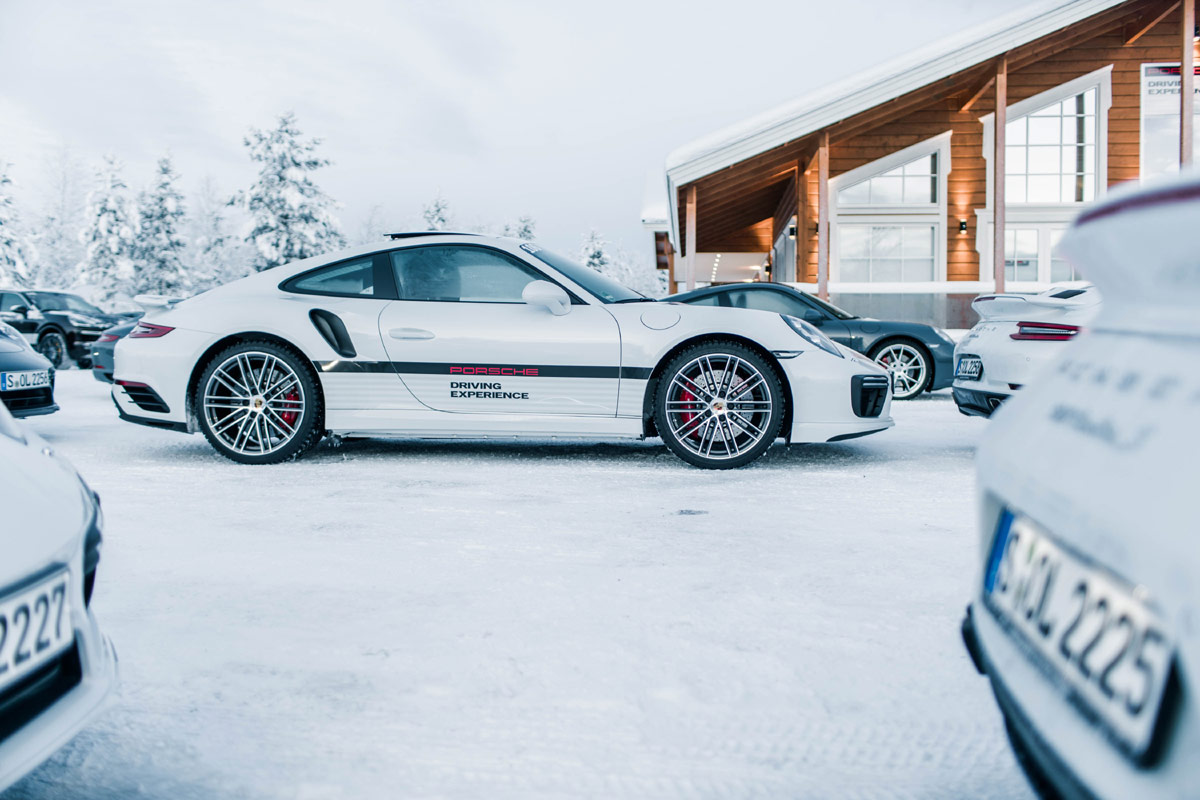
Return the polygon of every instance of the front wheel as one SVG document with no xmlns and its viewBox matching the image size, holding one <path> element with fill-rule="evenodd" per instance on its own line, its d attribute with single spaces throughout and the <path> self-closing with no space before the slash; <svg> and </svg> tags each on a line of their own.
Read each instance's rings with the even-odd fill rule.
<svg viewBox="0 0 1200 800">
<path fill-rule="evenodd" d="M 288 349 L 273 342 L 253 341 L 233 345 L 217 354 L 206 366 L 197 384 L 193 405 L 202 433 L 219 453 L 239 463 L 256 464 L 276 463 L 302 456 L 319 441 L 323 433 L 323 408 L 315 377 L 304 361 Z"/>
<path fill-rule="evenodd" d="M 655 424 L 667 447 L 687 463 L 706 469 L 727 469 L 743 466 L 760 457 L 778 437 L 783 422 L 786 402 L 781 381 L 772 365 L 762 356 L 744 345 L 733 342 L 714 342 L 689 348 L 672 359 L 662 374 L 656 394 Z"/>
<path fill-rule="evenodd" d="M 886 344 L 876 350 L 872 355 L 874 362 L 890 372 L 893 386 L 893 398 L 897 400 L 906 400 L 915 398 L 923 392 L 931 382 L 932 376 L 929 357 L 923 349 L 912 343 L 895 341 Z"/>
</svg>

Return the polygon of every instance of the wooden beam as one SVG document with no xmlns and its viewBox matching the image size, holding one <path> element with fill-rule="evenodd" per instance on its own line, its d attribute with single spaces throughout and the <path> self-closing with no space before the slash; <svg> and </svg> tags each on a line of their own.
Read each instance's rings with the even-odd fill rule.
<svg viewBox="0 0 1200 800">
<path fill-rule="evenodd" d="M 1133 35 L 1128 37 L 1124 43 L 1124 46 L 1129 46 L 1133 44 L 1173 12 L 1181 5 L 1180 0 L 1175 0 L 1151 21 L 1136 31 Z"/>
<path fill-rule="evenodd" d="M 802 161 L 797 161 L 796 197 L 796 211 L 795 262 L 793 266 L 793 281 L 802 282 L 804 278 L 804 272 L 807 262 L 807 246 L 808 242 L 807 227 L 808 197 L 808 173 L 802 169 Z"/>
<path fill-rule="evenodd" d="M 820 143 L 818 147 L 818 267 L 818 297 L 823 300 L 828 300 L 828 282 L 830 242 L 829 233 L 829 135 L 827 131 L 821 134 Z"/>
<path fill-rule="evenodd" d="M 998 60 L 995 79 L 994 145 L 993 158 L 993 226 L 994 230 L 993 253 L 993 271 L 996 293 L 1002 293 L 1005 289 L 1005 193 L 1006 173 L 1005 164 L 1008 60 L 1005 54 Z"/>
<path fill-rule="evenodd" d="M 994 82 L 996 77 L 994 67 L 989 65 L 987 73 L 984 77 L 969 94 L 966 100 L 958 109 L 958 113 L 965 113 L 971 109 L 977 101 L 979 101 L 990 88 Z"/>
<path fill-rule="evenodd" d="M 686 215 L 686 252 L 685 263 L 687 290 L 691 291 L 695 289 L 696 258 L 697 248 L 697 188 L 694 184 L 688 188 L 685 211 Z"/>
<path fill-rule="evenodd" d="M 1181 169 L 1193 162 L 1193 119 L 1194 97 L 1194 51 L 1195 7 L 1194 0 L 1184 0 L 1183 7 L 1180 44 L 1181 48 L 1180 88 L 1181 100 L 1180 139 L 1180 161 Z"/>
</svg>

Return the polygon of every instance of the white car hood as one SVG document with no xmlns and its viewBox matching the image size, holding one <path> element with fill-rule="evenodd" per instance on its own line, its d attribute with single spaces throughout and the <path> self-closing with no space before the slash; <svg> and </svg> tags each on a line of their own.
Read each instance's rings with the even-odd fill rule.
<svg viewBox="0 0 1200 800">
<path fill-rule="evenodd" d="M 28 444 L 23 444 L 0 434 L 0 590 L 19 581 L 56 560 L 69 558 L 79 546 L 89 510 L 81 483 L 70 467 L 57 458 L 44 454 L 45 442 L 31 435 Z"/>
</svg>

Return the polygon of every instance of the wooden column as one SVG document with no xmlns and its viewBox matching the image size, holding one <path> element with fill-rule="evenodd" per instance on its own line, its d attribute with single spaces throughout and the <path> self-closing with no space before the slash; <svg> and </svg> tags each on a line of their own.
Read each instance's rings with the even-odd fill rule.
<svg viewBox="0 0 1200 800">
<path fill-rule="evenodd" d="M 808 238 L 807 234 L 808 186 L 808 178 L 802 162 L 798 160 L 796 178 L 796 220 L 794 281 L 799 282 L 804 281 L 807 262 L 807 250 Z"/>
<path fill-rule="evenodd" d="M 1181 53 L 1181 68 L 1180 72 L 1181 86 L 1180 153 L 1180 161 L 1181 169 L 1192 163 L 1193 149 L 1194 64 L 1195 7 L 1194 0 L 1184 0 L 1182 6 Z"/>
<path fill-rule="evenodd" d="M 1005 292 L 1005 175 L 1006 120 L 1007 94 L 1007 55 L 999 58 L 995 82 L 996 106 L 994 116 L 993 187 L 992 197 L 994 238 L 993 245 L 993 273 L 996 293 Z"/>
<path fill-rule="evenodd" d="M 676 294 L 675 271 L 675 263 L 674 250 L 668 234 L 664 234 L 665 239 L 664 244 L 667 261 L 668 281 L 668 294 Z"/>
<path fill-rule="evenodd" d="M 693 185 L 687 190 L 686 203 L 686 225 L 685 229 L 686 245 L 685 267 L 687 286 L 687 291 L 695 290 L 695 284 L 697 241 L 697 187 Z"/>
<path fill-rule="evenodd" d="M 818 173 L 818 214 L 817 271 L 818 297 L 823 300 L 828 300 L 829 247 L 829 136 L 826 131 L 821 136 L 817 151 Z"/>
</svg>

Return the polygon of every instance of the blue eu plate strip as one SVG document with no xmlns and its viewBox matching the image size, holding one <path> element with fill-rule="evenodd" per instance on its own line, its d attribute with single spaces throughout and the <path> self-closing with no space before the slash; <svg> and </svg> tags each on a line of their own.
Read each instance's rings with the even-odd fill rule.
<svg viewBox="0 0 1200 800">
<path fill-rule="evenodd" d="M 984 588 L 989 594 L 993 589 L 998 569 L 1004 553 L 1014 517 L 1010 511 L 1004 510 L 1000 517 L 987 564 L 984 579 Z"/>
</svg>

